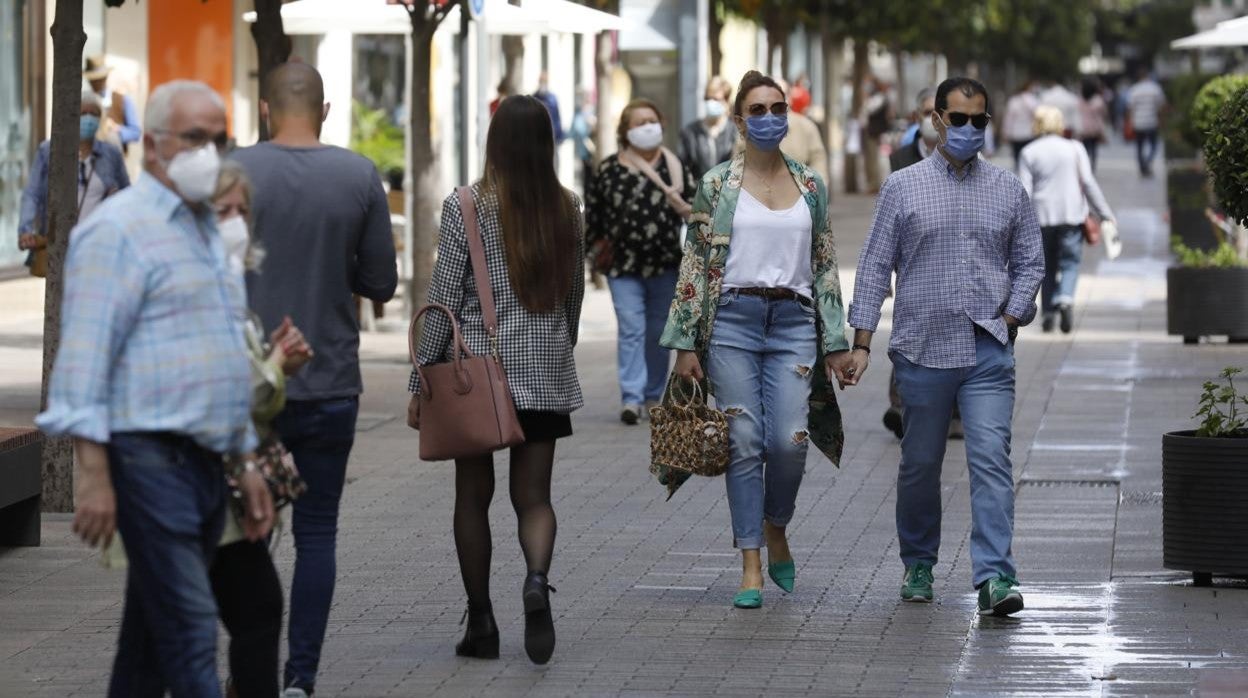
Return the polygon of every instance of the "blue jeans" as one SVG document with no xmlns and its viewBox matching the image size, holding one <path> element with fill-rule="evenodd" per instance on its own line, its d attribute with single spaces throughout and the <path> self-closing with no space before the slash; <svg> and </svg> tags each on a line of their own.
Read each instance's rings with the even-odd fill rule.
<svg viewBox="0 0 1248 698">
<path fill-rule="evenodd" d="M 1152 162 L 1157 152 L 1158 136 L 1158 129 L 1145 129 L 1135 131 L 1135 138 L 1137 146 L 1137 157 L 1141 174 L 1151 174 Z"/>
<path fill-rule="evenodd" d="M 991 336 L 976 334 L 976 366 L 951 369 L 935 369 L 914 364 L 895 351 L 891 355 L 903 404 L 904 433 L 897 488 L 896 518 L 902 562 L 907 566 L 917 563 L 936 564 L 940 542 L 941 508 L 941 474 L 951 413 L 956 402 L 960 410 L 965 432 L 965 445 L 969 470 L 972 514 L 971 553 L 974 585 L 1000 575 L 1016 575 L 1011 551 L 1014 514 L 1014 487 L 1010 449 L 1015 383 L 1015 363 L 1012 345 L 1004 346 Z"/>
<path fill-rule="evenodd" d="M 673 298 L 677 277 L 677 270 L 670 270 L 658 276 L 647 278 L 635 275 L 607 278 L 617 319 L 618 329 L 617 355 L 619 379 L 623 405 L 640 405 L 646 400 L 657 401 L 662 398 L 669 369 L 669 351 L 659 344 Z"/>
<path fill-rule="evenodd" d="M 818 370 L 815 310 L 793 299 L 766 299 L 729 290 L 722 294 L 708 353 L 707 374 L 715 393 L 718 408 L 729 413 L 730 459 L 726 482 L 735 546 L 746 550 L 763 547 L 763 520 L 784 528 L 793 516 L 796 496 L 803 476 L 808 446 L 808 408 L 812 371 Z"/>
<path fill-rule="evenodd" d="M 226 488 L 221 457 L 196 445 L 187 437 L 165 432 L 112 433 L 108 447 L 111 480 L 116 494 L 116 527 L 123 540 L 129 561 L 123 618 L 109 691 L 110 697 L 163 696 L 167 690 L 174 696 L 221 696 L 216 667 L 217 611 L 209 580 L 209 566 L 225 522 Z"/>
<path fill-rule="evenodd" d="M 288 658 L 285 668 L 285 685 L 309 689 L 314 688 L 336 580 L 336 539 L 340 498 L 344 488 L 347 463 L 354 440 L 358 408 L 358 396 L 325 400 L 289 401 L 273 424 L 293 457 L 300 474 L 307 484 L 307 491 L 293 503 L 292 529 L 297 552 L 291 589 L 288 637 Z"/>
<path fill-rule="evenodd" d="M 1042 312 L 1051 313 L 1060 305 L 1073 305 L 1075 292 L 1084 244 L 1083 232 L 1080 226 L 1062 225 L 1042 228 L 1043 248 L 1045 260 L 1045 275 L 1042 283 L 1041 300 Z"/>
</svg>

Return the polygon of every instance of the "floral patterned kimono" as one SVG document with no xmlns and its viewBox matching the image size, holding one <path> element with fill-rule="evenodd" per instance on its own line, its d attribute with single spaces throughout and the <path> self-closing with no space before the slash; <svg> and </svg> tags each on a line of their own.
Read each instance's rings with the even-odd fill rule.
<svg viewBox="0 0 1248 698">
<path fill-rule="evenodd" d="M 736 207 L 742 184 L 745 155 L 741 151 L 728 162 L 715 166 L 701 181 L 694 199 L 675 296 L 660 343 L 669 349 L 696 351 L 703 367 L 707 366 L 706 355 L 713 329 L 728 256 Z M 845 315 L 827 203 L 827 187 L 812 169 L 784 155 L 785 162 L 811 212 L 812 220 L 812 261 L 820 359 L 828 353 L 847 350 L 850 346 L 845 335 Z M 835 394 L 835 383 L 828 382 L 821 359 L 814 372 L 809 407 L 808 429 L 811 441 L 834 464 L 839 466 L 844 440 L 842 421 Z"/>
</svg>

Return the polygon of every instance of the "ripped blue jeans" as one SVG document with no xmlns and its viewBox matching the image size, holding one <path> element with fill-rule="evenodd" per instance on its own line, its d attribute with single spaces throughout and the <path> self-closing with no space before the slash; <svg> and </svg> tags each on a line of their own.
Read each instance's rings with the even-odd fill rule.
<svg viewBox="0 0 1248 698">
<path fill-rule="evenodd" d="M 744 550 L 763 547 L 763 520 L 779 527 L 787 526 L 793 515 L 796 497 L 803 477 L 809 439 L 807 423 L 812 371 L 818 370 L 815 309 L 806 302 L 790 299 L 768 299 L 725 290 L 720 299 L 708 354 L 707 372 L 719 409 L 726 411 L 729 416 L 730 464 L 725 478 L 735 544 Z"/>
</svg>

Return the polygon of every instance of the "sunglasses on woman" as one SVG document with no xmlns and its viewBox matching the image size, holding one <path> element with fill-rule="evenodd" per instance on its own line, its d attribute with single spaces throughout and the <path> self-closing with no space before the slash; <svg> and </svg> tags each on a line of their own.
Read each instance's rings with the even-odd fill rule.
<svg viewBox="0 0 1248 698">
<path fill-rule="evenodd" d="M 769 112 L 774 115 L 781 116 L 785 116 L 788 112 L 788 104 L 785 102 L 775 102 L 769 106 L 761 103 L 750 104 L 746 109 L 748 116 L 763 116 Z"/>
<path fill-rule="evenodd" d="M 946 112 L 947 122 L 950 126 L 957 127 L 965 126 L 969 121 L 976 130 L 984 130 L 992 117 L 986 113 L 981 113 L 973 115 L 959 112 Z"/>
</svg>

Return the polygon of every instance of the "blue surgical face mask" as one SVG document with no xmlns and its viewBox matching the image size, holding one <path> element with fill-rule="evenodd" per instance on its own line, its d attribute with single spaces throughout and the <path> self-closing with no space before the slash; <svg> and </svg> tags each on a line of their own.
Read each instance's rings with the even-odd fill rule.
<svg viewBox="0 0 1248 698">
<path fill-rule="evenodd" d="M 969 122 L 960 127 L 955 127 L 945 123 L 945 140 L 944 147 L 946 152 L 956 160 L 967 161 L 976 156 L 984 146 L 986 129 L 977 129 Z"/>
<path fill-rule="evenodd" d="M 100 118 L 96 116 L 88 114 L 80 115 L 80 141 L 89 141 L 94 140 L 99 128 L 100 122 Z"/>
<path fill-rule="evenodd" d="M 775 151 L 788 132 L 788 124 L 787 115 L 779 115 L 768 113 L 760 116 L 751 116 L 746 118 L 747 138 L 758 149 L 764 151 Z"/>
</svg>

